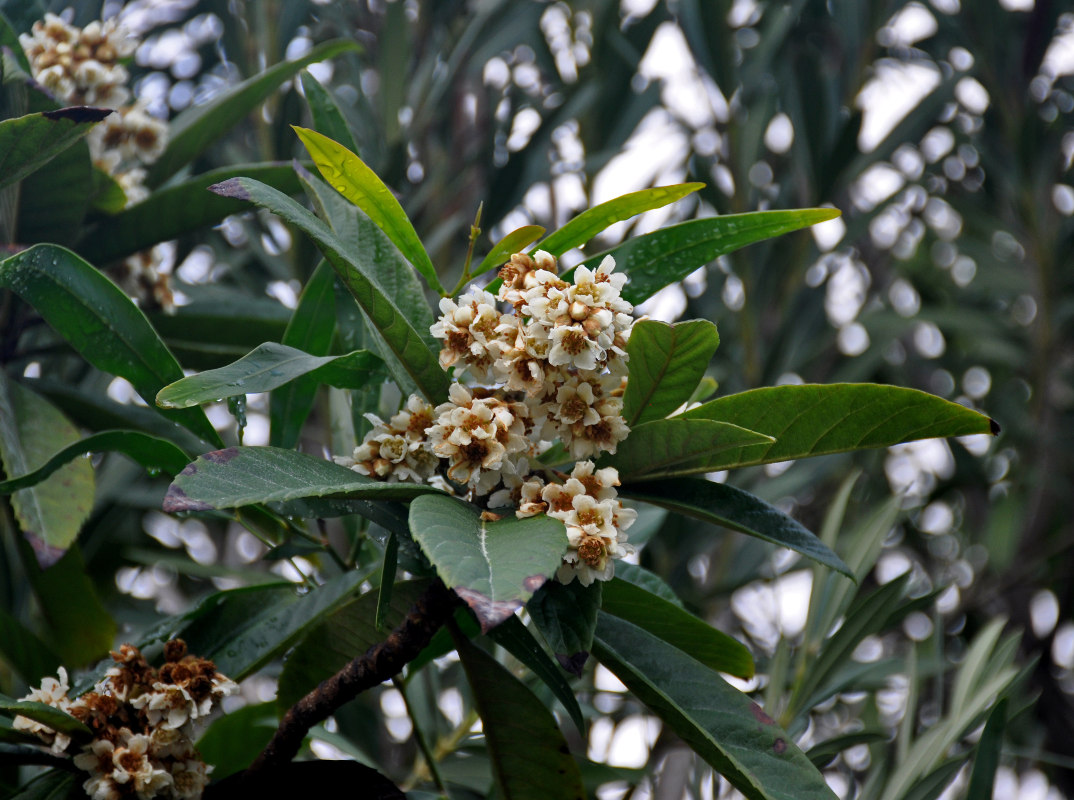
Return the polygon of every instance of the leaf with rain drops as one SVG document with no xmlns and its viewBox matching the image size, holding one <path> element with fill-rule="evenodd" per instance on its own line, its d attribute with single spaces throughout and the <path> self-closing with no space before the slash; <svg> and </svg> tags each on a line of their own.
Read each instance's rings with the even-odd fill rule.
<svg viewBox="0 0 1074 800">
<path fill-rule="evenodd" d="M 409 519 L 411 535 L 417 541 L 443 581 L 471 607 L 486 633 L 516 611 L 552 576 L 560 565 L 568 543 L 563 523 L 545 516 L 517 519 L 512 516 L 493 521 L 485 520 L 478 509 L 464 501 L 441 494 L 418 497 L 411 502 Z"/>
</svg>

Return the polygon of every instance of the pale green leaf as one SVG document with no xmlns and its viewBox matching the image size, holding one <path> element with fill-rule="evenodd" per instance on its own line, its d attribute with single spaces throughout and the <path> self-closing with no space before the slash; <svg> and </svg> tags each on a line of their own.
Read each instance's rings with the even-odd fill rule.
<svg viewBox="0 0 1074 800">
<path fill-rule="evenodd" d="M 714 324 L 706 320 L 690 320 L 670 325 L 659 321 L 642 320 L 633 326 L 627 346 L 629 377 L 623 400 L 623 416 L 628 426 L 633 427 L 638 424 L 662 418 L 689 400 L 704 374 L 709 361 L 719 345 L 719 336 Z"/>
</svg>

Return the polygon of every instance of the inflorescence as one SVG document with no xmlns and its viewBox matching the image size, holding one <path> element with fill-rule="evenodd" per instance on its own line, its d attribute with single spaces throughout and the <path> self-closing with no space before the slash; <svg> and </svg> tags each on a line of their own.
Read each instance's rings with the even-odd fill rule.
<svg viewBox="0 0 1074 800">
<path fill-rule="evenodd" d="M 60 103 L 69 106 L 93 106 L 113 109 L 114 113 L 92 128 L 86 139 L 94 165 L 118 184 L 125 194 L 127 207 L 143 200 L 149 195 L 145 186 L 146 166 L 157 160 L 164 151 L 168 138 L 168 124 L 149 114 L 144 103 L 132 97 L 128 86 L 130 75 L 123 62 L 131 57 L 138 44 L 112 19 L 91 22 L 81 29 L 66 22 L 56 14 L 47 13 L 43 21 L 35 22 L 30 34 L 20 34 L 19 41 L 29 61 L 33 78 Z M 162 273 L 163 250 L 158 247 L 129 256 L 113 274 L 131 296 L 170 309 L 173 302 L 167 274 Z"/>
<path fill-rule="evenodd" d="M 467 372 L 473 385 L 456 382 L 450 386 L 448 402 L 434 407 L 416 394 L 387 422 L 372 414 L 366 416 L 374 426 L 350 457 L 335 457 L 336 462 L 378 480 L 428 482 L 494 509 L 513 509 L 518 518 L 544 513 L 565 523 L 570 546 L 556 577 L 565 584 L 577 577 L 583 585 L 613 577 L 615 559 L 632 552 L 624 533 L 637 516 L 617 498 L 618 474 L 614 468 L 595 469 L 593 458 L 604 452 L 613 453 L 630 431 L 621 414 L 627 372 L 625 347 L 633 324 L 632 305 L 620 296 L 626 275 L 614 274 L 614 260 L 607 256 L 595 271 L 580 265 L 569 282 L 559 276 L 555 257 L 539 250 L 531 256 L 517 253 L 501 270 L 502 284 L 498 296 L 474 287 L 456 300 L 442 298 L 439 319 L 430 330 L 443 344 L 439 357 L 441 368 Z M 559 473 L 539 460 L 557 439 L 576 463 L 570 474 Z M 500 310 L 500 301 L 512 309 Z"/>
<path fill-rule="evenodd" d="M 69 713 L 91 729 L 93 740 L 75 749 L 70 737 L 27 717 L 16 716 L 13 728 L 36 735 L 57 754 L 74 752 L 73 765 L 90 775 L 82 787 L 93 800 L 151 799 L 156 797 L 189 800 L 201 797 L 211 769 L 201 759 L 194 745 L 196 724 L 206 718 L 223 697 L 237 691 L 237 684 L 215 670 L 214 662 L 186 654 L 186 644 L 177 638 L 165 644 L 165 663 L 158 669 L 150 666 L 137 648 L 126 644 L 111 654 L 115 663 L 93 690 L 71 700 L 66 669 L 59 668 L 58 679 L 48 678 L 22 700 L 44 703 Z"/>
</svg>

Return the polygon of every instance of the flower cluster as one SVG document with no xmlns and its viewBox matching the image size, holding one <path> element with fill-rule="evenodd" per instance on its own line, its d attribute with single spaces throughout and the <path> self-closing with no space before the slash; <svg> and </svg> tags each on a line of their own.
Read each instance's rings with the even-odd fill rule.
<svg viewBox="0 0 1074 800">
<path fill-rule="evenodd" d="M 73 755 L 74 766 L 90 775 L 82 787 L 93 800 L 168 798 L 191 800 L 200 797 L 208 781 L 209 769 L 194 748 L 195 721 L 207 716 L 222 698 L 238 689 L 236 684 L 215 670 L 213 662 L 186 654 L 186 645 L 180 640 L 171 640 L 165 647 L 166 663 L 157 670 L 150 666 L 136 647 L 125 645 L 111 655 L 116 663 L 94 689 L 74 699 L 68 697 L 69 686 L 66 672 L 61 666 L 58 679 L 47 678 L 23 700 L 42 702 L 67 712 L 90 728 L 94 738 Z M 13 727 L 39 736 L 56 753 L 66 752 L 72 744 L 70 738 L 26 717 L 16 716 Z"/>
<path fill-rule="evenodd" d="M 442 298 L 439 319 L 429 330 L 441 342 L 440 367 L 467 373 L 472 381 L 452 383 L 448 401 L 434 408 L 417 396 L 410 397 L 405 408 L 387 422 L 367 414 L 374 427 L 350 457 L 335 457 L 336 462 L 379 480 L 429 482 L 481 499 L 489 509 L 513 508 L 519 518 L 544 512 L 567 525 L 569 548 L 557 576 L 563 583 L 578 578 L 584 585 L 613 576 L 613 559 L 631 552 L 624 533 L 636 516 L 617 499 L 618 473 L 612 468 L 596 470 L 591 459 L 604 452 L 613 453 L 630 431 L 621 415 L 626 374 L 626 345 L 633 324 L 632 305 L 620 296 L 626 277 L 614 273 L 614 260 L 607 256 L 595 271 L 578 266 L 569 282 L 559 276 L 555 257 L 540 250 L 532 255 L 515 254 L 500 272 L 502 283 L 498 296 L 474 287 L 457 299 Z M 538 459 L 558 439 L 577 463 L 569 477 L 545 468 Z"/>
<path fill-rule="evenodd" d="M 86 139 L 94 164 L 117 182 L 125 194 L 128 207 L 142 200 L 149 195 L 145 185 L 145 166 L 157 160 L 164 151 L 168 136 L 167 124 L 149 114 L 143 102 L 131 100 L 128 71 L 122 62 L 131 56 L 137 45 L 113 19 L 92 22 L 81 29 L 50 13 L 33 25 L 31 33 L 20 35 L 20 43 L 28 58 L 34 79 L 64 105 L 85 105 L 110 108 L 115 111 L 91 130 Z M 132 296 L 169 309 L 173 302 L 167 275 L 160 272 L 164 252 L 158 247 L 127 258 L 114 272 L 114 276 Z"/>
</svg>

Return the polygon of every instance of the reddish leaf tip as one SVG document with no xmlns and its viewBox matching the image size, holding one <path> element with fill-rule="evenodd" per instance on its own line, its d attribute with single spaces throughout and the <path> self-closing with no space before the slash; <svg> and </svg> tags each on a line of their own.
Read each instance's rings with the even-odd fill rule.
<svg viewBox="0 0 1074 800">
<path fill-rule="evenodd" d="M 454 587 L 455 593 L 472 609 L 480 624 L 483 634 L 487 632 L 504 621 L 523 605 L 522 600 L 513 600 L 495 601 L 480 592 L 464 587 Z"/>
<path fill-rule="evenodd" d="M 556 653 L 555 657 L 563 669 L 576 677 L 581 677 L 584 666 L 589 657 L 589 653 L 585 651 L 580 651 L 569 656 L 564 654 Z"/>
<path fill-rule="evenodd" d="M 191 498 L 184 491 L 173 483 L 169 488 L 162 502 L 162 510 L 168 513 L 174 513 L 188 511 L 198 511 L 213 510 L 213 506 L 202 501 Z M 183 470 L 183 474 L 187 474 L 187 470 Z"/>
<path fill-rule="evenodd" d="M 251 199 L 249 191 L 243 186 L 238 178 L 232 178 L 207 187 L 210 191 L 220 196 L 247 201 Z"/>
<path fill-rule="evenodd" d="M 46 542 L 36 534 L 29 532 L 25 532 L 24 535 L 31 547 L 33 551 L 38 564 L 42 569 L 47 569 L 59 561 L 66 552 L 66 548 L 62 548 L 51 545 Z"/>
<path fill-rule="evenodd" d="M 213 451 L 203 454 L 200 458 L 205 460 L 214 464 L 223 465 L 229 462 L 239 455 L 239 449 L 233 446 L 221 450 Z"/>
<path fill-rule="evenodd" d="M 994 436 L 998 435 L 1002 431 L 1001 427 L 996 420 L 989 418 L 990 433 Z"/>
<path fill-rule="evenodd" d="M 52 120 L 65 120 L 77 123 L 96 123 L 113 113 L 113 109 L 82 106 L 71 106 L 41 113 L 44 118 Z"/>
</svg>

